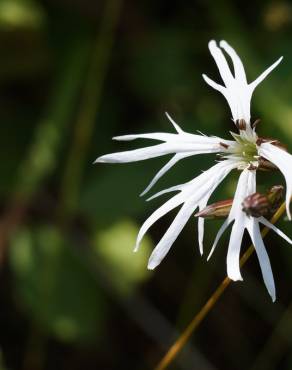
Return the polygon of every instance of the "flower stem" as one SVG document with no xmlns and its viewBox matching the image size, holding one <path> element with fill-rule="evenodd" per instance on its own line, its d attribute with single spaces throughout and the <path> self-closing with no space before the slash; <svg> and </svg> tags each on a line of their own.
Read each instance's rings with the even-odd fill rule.
<svg viewBox="0 0 292 370">
<path fill-rule="evenodd" d="M 214 306 L 226 289 L 230 284 L 232 280 L 226 277 L 217 288 L 215 291 L 198 313 L 194 317 L 190 323 L 179 337 L 169 349 L 157 366 L 156 365 L 155 370 L 162 370 L 166 369 L 177 356 L 190 338 L 193 333 Z M 285 203 L 283 203 L 278 209 L 271 219 L 270 221 L 273 225 L 278 221 L 285 211 Z M 247 261 L 254 251 L 253 245 L 251 245 L 243 255 L 240 260 L 240 266 L 242 267 Z M 270 229 L 266 227 L 261 232 L 262 237 L 266 236 Z"/>
</svg>

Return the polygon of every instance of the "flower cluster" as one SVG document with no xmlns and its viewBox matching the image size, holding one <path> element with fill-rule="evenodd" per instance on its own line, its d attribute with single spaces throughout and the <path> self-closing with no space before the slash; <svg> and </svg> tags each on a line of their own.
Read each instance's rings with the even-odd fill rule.
<svg viewBox="0 0 292 370">
<path fill-rule="evenodd" d="M 183 131 L 168 114 L 166 114 L 175 129 L 176 133 L 154 133 L 118 136 L 114 140 L 128 141 L 138 139 L 151 139 L 160 141 L 161 143 L 144 148 L 101 156 L 95 162 L 120 163 L 132 162 L 172 154 L 173 156 L 156 175 L 141 195 L 146 194 L 159 179 L 172 167 L 179 161 L 187 157 L 200 154 L 219 153 L 220 161 L 203 173 L 186 183 L 171 187 L 156 194 L 151 199 L 167 192 L 173 192 L 177 193 L 156 210 L 143 224 L 138 234 L 135 248 L 136 252 L 144 235 L 153 224 L 163 216 L 175 208 L 181 206 L 175 218 L 151 254 L 148 265 L 148 269 L 154 269 L 166 255 L 181 231 L 191 216 L 197 209 L 199 217 L 198 222 L 199 250 L 203 254 L 204 218 L 202 214 L 213 192 L 228 174 L 235 169 L 241 171 L 232 204 L 226 219 L 219 230 L 209 255 L 210 257 L 224 231 L 232 224 L 231 234 L 227 254 L 227 274 L 233 280 L 242 280 L 239 261 L 242 237 L 246 229 L 254 245 L 259 261 L 264 281 L 268 291 L 274 301 L 276 297 L 273 275 L 268 255 L 260 233 L 260 224 L 267 226 L 292 245 L 292 240 L 267 220 L 264 215 L 248 212 L 243 205 L 256 191 L 256 173 L 264 165 L 278 168 L 284 176 L 286 183 L 286 196 L 287 216 L 291 219 L 289 204 L 292 193 L 292 156 L 281 147 L 276 140 L 266 140 L 259 138 L 255 130 L 256 125 L 251 123 L 250 114 L 251 98 L 254 90 L 281 61 L 281 57 L 258 77 L 255 81 L 248 83 L 243 65 L 240 58 L 231 46 L 226 41 L 221 41 L 219 47 L 213 39 L 209 44 L 209 50 L 215 61 L 224 84 L 219 84 L 203 74 L 206 83 L 222 94 L 228 102 L 231 112 L 233 121 L 238 131 L 232 134 L 232 140 L 227 140 L 217 137 L 193 134 Z M 229 66 L 224 52 L 231 58 L 234 73 Z"/>
</svg>

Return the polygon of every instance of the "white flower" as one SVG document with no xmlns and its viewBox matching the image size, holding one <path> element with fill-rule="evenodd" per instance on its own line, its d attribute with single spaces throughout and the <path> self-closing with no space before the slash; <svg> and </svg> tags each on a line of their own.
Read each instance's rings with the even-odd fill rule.
<svg viewBox="0 0 292 370">
<path fill-rule="evenodd" d="M 275 300 L 275 289 L 273 276 L 268 256 L 261 237 L 259 224 L 261 223 L 269 227 L 291 244 L 291 240 L 263 217 L 256 218 L 249 216 L 242 211 L 242 203 L 245 198 L 256 191 L 256 172 L 260 165 L 261 156 L 271 162 L 280 169 L 284 175 L 286 182 L 286 189 L 287 213 L 290 219 L 289 204 L 292 193 L 292 176 L 291 172 L 292 164 L 292 156 L 283 150 L 273 145 L 273 141 L 264 143 L 259 139 L 250 121 L 250 103 L 253 92 L 256 87 L 281 61 L 281 57 L 252 83 L 248 84 L 242 62 L 234 50 L 224 41 L 220 41 L 220 46 L 230 57 L 233 64 L 234 76 L 221 49 L 217 46 L 215 41 L 209 41 L 209 49 L 216 63 L 225 86 L 218 84 L 205 75 L 202 76 L 208 84 L 223 94 L 229 104 L 234 122 L 239 131 L 238 135 L 232 132 L 233 140 L 227 140 L 211 136 L 188 134 L 178 126 L 167 113 L 168 118 L 175 128 L 176 133 L 158 133 L 131 135 L 115 137 L 116 140 L 128 141 L 138 139 L 149 139 L 158 140 L 162 142 L 158 144 L 139 149 L 105 155 L 98 158 L 95 162 L 122 163 L 138 161 L 170 154 L 174 155 L 156 175 L 141 195 L 145 194 L 166 172 L 180 160 L 193 155 L 212 153 L 219 153 L 221 161 L 189 182 L 166 189 L 153 196 L 149 200 L 167 192 L 178 192 L 153 213 L 143 224 L 138 234 L 135 251 L 137 251 L 143 237 L 148 230 L 156 221 L 176 207 L 181 206 L 180 210 L 168 229 L 150 256 L 148 268 L 153 269 L 162 261 L 183 228 L 196 209 L 202 210 L 207 204 L 210 197 L 216 188 L 234 168 L 241 171 L 230 214 L 220 229 L 211 250 L 210 257 L 224 231 L 233 222 L 227 257 L 227 274 L 233 280 L 242 280 L 239 264 L 241 242 L 245 228 L 247 229 L 254 244 L 261 268 L 264 281 L 273 300 Z M 199 217 L 198 222 L 199 247 L 202 255 L 203 251 L 204 219 Z"/>
</svg>

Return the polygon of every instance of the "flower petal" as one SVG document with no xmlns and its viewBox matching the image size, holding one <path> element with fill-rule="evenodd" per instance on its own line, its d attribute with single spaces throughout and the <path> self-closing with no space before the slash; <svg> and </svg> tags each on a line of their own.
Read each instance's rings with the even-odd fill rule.
<svg viewBox="0 0 292 370">
<path fill-rule="evenodd" d="M 254 218 L 251 218 L 247 226 L 250 235 L 256 251 L 260 265 L 264 281 L 268 291 L 274 303 L 276 298 L 275 287 L 273 275 L 269 258 L 265 247 L 262 238 L 260 231 L 259 224 Z"/>
<path fill-rule="evenodd" d="M 223 53 L 214 40 L 209 42 L 209 49 L 216 63 L 225 86 L 220 85 L 215 82 L 205 75 L 203 75 L 204 80 L 212 87 L 222 93 L 226 99 L 231 109 L 233 119 L 236 123 L 237 120 L 244 119 L 247 125 L 246 131 L 247 137 L 252 137 L 255 135 L 250 124 L 250 106 L 252 94 L 257 85 L 281 62 L 282 58 L 278 60 L 258 77 L 255 81 L 250 84 L 247 83 L 245 71 L 241 60 L 233 48 L 224 40 L 220 42 L 220 47 L 231 57 L 234 69 L 234 77 Z"/>
<path fill-rule="evenodd" d="M 163 141 L 165 142 L 173 140 L 173 141 L 176 140 L 177 136 L 177 134 L 169 133 L 157 132 L 159 133 L 152 133 L 138 134 L 134 134 L 117 136 L 113 137 L 113 140 L 122 141 L 132 141 L 138 139 L 149 139 Z"/>
<path fill-rule="evenodd" d="M 184 204 L 173 222 L 166 233 L 158 244 L 149 264 L 150 268 L 154 268 L 165 255 L 168 251 L 189 218 L 196 209 L 202 200 L 209 198 L 215 189 L 232 169 L 236 167 L 236 162 L 227 160 L 218 163 L 194 179 L 184 184 L 166 190 L 166 191 L 181 190 L 181 192 L 172 198 L 159 208 L 145 221 L 140 230 L 137 239 L 135 250 L 136 252 L 143 237 L 150 227 L 161 217 L 182 203 Z"/>
<path fill-rule="evenodd" d="M 172 118 L 167 111 L 166 113 L 165 111 L 166 116 L 170 122 L 171 122 L 178 134 L 183 133 L 185 132 L 180 128 L 180 127 Z"/>
<path fill-rule="evenodd" d="M 201 255 L 203 255 L 203 247 L 204 231 L 204 218 L 200 217 L 198 219 L 198 234 L 199 250 Z"/>
<path fill-rule="evenodd" d="M 148 264 L 148 269 L 154 269 L 158 265 L 159 265 L 162 260 L 166 255 L 174 242 L 185 225 L 193 212 L 195 211 L 196 205 L 193 204 L 193 202 L 186 202 L 181 209 L 168 229 L 158 244 L 153 251 L 150 257 Z"/>
<path fill-rule="evenodd" d="M 210 52 L 214 59 L 217 65 L 219 72 L 224 83 L 227 86 L 233 83 L 234 79 L 234 78 L 230 70 L 229 66 L 223 53 L 214 40 L 211 40 L 208 45 Z"/>
<path fill-rule="evenodd" d="M 175 153 L 186 153 L 193 152 L 196 154 L 215 153 L 220 151 L 220 147 L 219 142 L 217 145 L 211 144 L 206 145 L 203 143 L 195 145 L 191 143 L 181 143 L 177 140 L 176 142 L 168 142 L 147 147 L 128 151 L 120 152 L 104 155 L 98 158 L 95 162 L 104 163 L 126 163 L 140 161 Z"/>
<path fill-rule="evenodd" d="M 225 95 L 226 88 L 223 86 L 217 83 L 211 79 L 205 74 L 202 74 L 202 76 L 206 83 L 210 86 L 216 90 L 220 92 L 225 96 L 224 93 Z"/>
<path fill-rule="evenodd" d="M 286 209 L 288 217 L 291 221 L 291 215 L 289 207 L 290 202 L 292 194 L 292 155 L 270 143 L 262 143 L 258 149 L 259 155 L 262 156 L 277 166 L 284 176 L 286 183 Z"/>
<path fill-rule="evenodd" d="M 221 226 L 217 234 L 211 249 L 207 258 L 207 262 L 210 259 L 220 239 L 224 232 L 227 228 L 229 226 L 230 222 L 227 218 Z"/>
<path fill-rule="evenodd" d="M 170 192 L 181 191 L 183 189 L 184 185 L 185 184 L 179 184 L 181 185 L 176 185 L 162 190 L 156 193 L 147 199 L 146 200 L 147 202 L 152 200 L 165 194 Z"/>
<path fill-rule="evenodd" d="M 268 68 L 255 80 L 249 85 L 251 89 L 251 91 L 254 91 L 255 88 L 270 74 L 272 70 L 278 66 L 281 61 L 282 61 L 283 57 L 281 56 L 279 59 Z"/>
<path fill-rule="evenodd" d="M 169 145 L 166 143 L 153 146 L 128 151 L 120 152 L 104 155 L 98 158 L 95 162 L 104 163 L 125 163 L 139 161 L 157 157 L 162 156 L 168 154 L 172 152 Z"/>
<path fill-rule="evenodd" d="M 274 231 L 274 232 L 285 240 L 290 244 L 292 244 L 292 240 L 284 233 L 274 225 L 267 220 L 263 217 L 259 217 L 261 218 L 258 218 L 258 221 L 265 225 L 267 227 Z"/>
<path fill-rule="evenodd" d="M 240 217 L 236 219 L 232 228 L 231 235 L 228 248 L 227 259 L 227 274 L 229 278 L 235 281 L 243 279 L 240 272 L 240 266 L 239 262 L 240 258 L 240 252 L 242 239 L 245 227 L 244 218 Z"/>
<path fill-rule="evenodd" d="M 248 218 L 242 210 L 242 203 L 245 197 L 251 194 L 255 191 L 256 177 L 256 171 L 245 169 L 240 175 L 232 206 L 228 218 L 230 224 L 234 219 L 234 223 L 232 228 L 230 240 L 228 248 L 227 259 L 227 273 L 229 277 L 233 280 L 242 280 L 239 261 L 240 259 L 240 255 L 241 243 L 244 231 L 246 227 L 246 223 L 248 222 Z"/>
<path fill-rule="evenodd" d="M 170 199 L 156 210 L 143 224 L 138 234 L 136 244 L 134 251 L 138 251 L 140 243 L 142 239 L 150 227 L 158 220 L 172 210 L 184 202 L 184 198 L 181 192 Z"/>
<path fill-rule="evenodd" d="M 165 173 L 173 167 L 176 163 L 182 159 L 186 158 L 190 156 L 198 154 L 195 152 L 190 152 L 192 153 L 179 154 L 175 154 L 157 173 L 146 188 L 145 189 L 140 195 L 141 196 L 145 195 L 156 183 Z"/>
<path fill-rule="evenodd" d="M 233 63 L 234 69 L 235 79 L 240 81 L 244 84 L 245 83 L 247 83 L 246 76 L 245 72 L 244 67 L 240 58 L 233 48 L 225 41 L 223 39 L 220 43 L 220 47 L 224 49 L 226 52 L 231 58 Z"/>
<path fill-rule="evenodd" d="M 233 202 L 228 218 L 231 221 L 236 219 L 240 215 L 244 215 L 246 214 L 242 212 L 242 203 L 245 198 L 246 197 L 251 194 L 255 192 L 256 176 L 256 171 L 251 171 L 247 169 L 246 169 L 241 172 L 235 193 Z"/>
<path fill-rule="evenodd" d="M 182 192 L 183 196 L 186 200 L 184 204 L 167 231 L 162 238 L 152 253 L 149 260 L 148 267 L 150 269 L 154 269 L 161 261 L 167 253 L 192 214 L 196 209 L 202 199 L 209 199 L 212 193 L 230 171 L 231 171 L 235 164 L 225 161 L 217 164 L 209 169 L 209 170 L 203 173 L 195 179 L 184 185 Z M 204 186 L 198 186 L 204 182 Z"/>
</svg>

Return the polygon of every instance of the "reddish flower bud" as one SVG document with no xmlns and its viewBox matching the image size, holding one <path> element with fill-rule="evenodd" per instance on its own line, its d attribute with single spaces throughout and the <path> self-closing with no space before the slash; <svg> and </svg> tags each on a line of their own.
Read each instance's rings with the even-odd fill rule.
<svg viewBox="0 0 292 370">
<path fill-rule="evenodd" d="M 254 193 L 245 198 L 242 204 L 242 210 L 249 216 L 258 217 L 265 216 L 269 211 L 270 203 L 267 196 L 259 193 Z"/>
<path fill-rule="evenodd" d="M 195 214 L 195 217 L 201 217 L 210 219 L 219 218 L 223 218 L 227 217 L 230 211 L 232 205 L 233 199 L 227 199 L 229 200 L 225 200 L 214 203 L 208 206 Z"/>
</svg>

